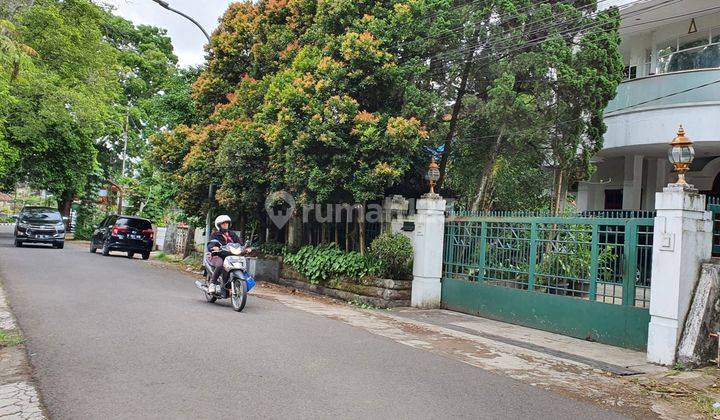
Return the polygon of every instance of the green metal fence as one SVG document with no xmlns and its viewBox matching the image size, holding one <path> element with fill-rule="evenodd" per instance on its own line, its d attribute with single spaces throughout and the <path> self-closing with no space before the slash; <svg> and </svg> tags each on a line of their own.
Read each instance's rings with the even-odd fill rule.
<svg viewBox="0 0 720 420">
<path fill-rule="evenodd" d="M 712 251 L 713 256 L 720 257 L 720 197 L 713 197 L 707 196 L 707 209 L 712 212 L 713 228 Z"/>
<path fill-rule="evenodd" d="M 648 310 L 650 297 L 653 231 L 653 212 L 597 212 L 569 217 L 560 217 L 523 213 L 453 213 L 447 219 L 445 232 L 442 300 L 444 307 L 576 336 L 631 347 L 644 347 L 647 334 Z"/>
</svg>

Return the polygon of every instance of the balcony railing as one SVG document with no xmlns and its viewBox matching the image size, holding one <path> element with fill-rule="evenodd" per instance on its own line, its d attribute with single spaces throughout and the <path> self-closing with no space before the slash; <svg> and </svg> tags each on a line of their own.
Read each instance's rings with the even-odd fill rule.
<svg viewBox="0 0 720 420">
<path fill-rule="evenodd" d="M 606 115 L 613 112 L 633 111 L 648 108 L 691 103 L 714 102 L 720 101 L 720 83 L 715 84 L 683 92 L 684 91 L 708 83 L 720 80 L 720 69 L 703 69 L 663 74 L 635 79 L 624 82 L 619 85 L 616 96 L 608 105 L 605 111 Z M 672 95 L 658 100 L 652 100 L 667 95 Z M 632 105 L 643 104 L 638 106 Z"/>
</svg>

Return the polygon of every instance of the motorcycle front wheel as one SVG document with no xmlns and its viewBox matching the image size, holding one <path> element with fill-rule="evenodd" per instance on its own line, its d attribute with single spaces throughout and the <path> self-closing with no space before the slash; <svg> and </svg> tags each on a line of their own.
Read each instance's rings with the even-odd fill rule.
<svg viewBox="0 0 720 420">
<path fill-rule="evenodd" d="M 246 281 L 238 278 L 233 279 L 232 288 L 231 300 L 232 304 L 234 310 L 238 312 L 242 311 L 246 303 L 247 295 L 247 285 Z"/>
<path fill-rule="evenodd" d="M 217 297 L 213 294 L 207 292 L 203 292 L 207 302 L 214 303 L 217 299 Z M 206 284 L 210 284 L 212 273 L 208 270 L 206 270 Z"/>
</svg>

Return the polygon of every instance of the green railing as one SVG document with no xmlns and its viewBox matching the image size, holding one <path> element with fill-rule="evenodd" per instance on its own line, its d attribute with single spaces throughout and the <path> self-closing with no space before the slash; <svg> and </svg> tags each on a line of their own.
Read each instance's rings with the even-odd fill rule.
<svg viewBox="0 0 720 420">
<path fill-rule="evenodd" d="M 598 212 L 562 217 L 556 217 L 532 213 L 457 213 L 450 214 L 446 222 L 444 253 L 443 278 L 479 282 L 485 285 L 536 292 L 604 303 L 648 308 L 650 297 L 653 230 L 653 212 Z"/>
<path fill-rule="evenodd" d="M 712 215 L 713 225 L 712 252 L 713 256 L 720 256 L 720 197 L 713 197 L 707 196 L 707 210 L 711 211 Z"/>
</svg>

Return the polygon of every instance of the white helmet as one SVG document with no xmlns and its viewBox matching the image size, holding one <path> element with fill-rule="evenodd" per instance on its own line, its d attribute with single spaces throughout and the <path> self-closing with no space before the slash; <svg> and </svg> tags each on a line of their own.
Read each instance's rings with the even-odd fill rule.
<svg viewBox="0 0 720 420">
<path fill-rule="evenodd" d="M 216 229 L 220 230 L 220 226 L 221 224 L 226 222 L 230 223 L 232 222 L 231 218 L 227 215 L 219 215 L 215 220 L 215 225 Z"/>
</svg>

